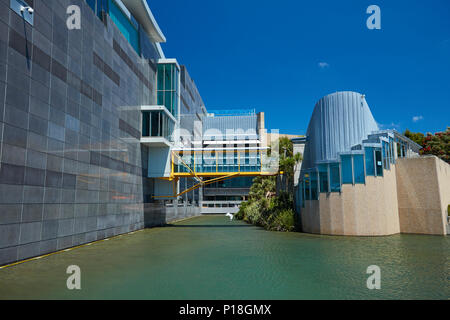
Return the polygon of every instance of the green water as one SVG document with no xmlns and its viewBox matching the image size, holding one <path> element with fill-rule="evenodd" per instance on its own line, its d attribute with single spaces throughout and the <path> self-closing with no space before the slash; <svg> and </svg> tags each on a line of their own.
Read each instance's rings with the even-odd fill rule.
<svg viewBox="0 0 450 320">
<path fill-rule="evenodd" d="M 319 236 L 303 234 L 270 232 L 238 221 L 231 222 L 225 216 L 204 216 L 178 223 L 171 227 L 148 229 L 132 234 L 0 270 L 0 299 L 46 299 L 51 298 L 74 299 L 267 299 L 448 299 L 450 295 L 450 278 L 449 271 L 450 237 L 436 236 L 401 235 L 369 238 Z M 367 275 L 366 270 L 369 265 L 378 265 L 381 269 L 381 290 L 369 290 L 366 286 Z M 68 265 L 78 265 L 81 269 L 81 290 L 67 290 L 66 285 Z"/>
</svg>

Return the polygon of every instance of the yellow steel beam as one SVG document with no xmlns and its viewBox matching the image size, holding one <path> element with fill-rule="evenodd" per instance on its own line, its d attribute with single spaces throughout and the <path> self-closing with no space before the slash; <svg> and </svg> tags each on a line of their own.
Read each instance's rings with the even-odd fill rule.
<svg viewBox="0 0 450 320">
<path fill-rule="evenodd" d="M 171 153 L 176 156 L 181 163 L 187 168 L 196 179 L 197 181 L 201 181 L 202 180 L 198 177 L 197 176 L 195 172 L 187 165 L 177 153 L 173 152 Z M 174 174 L 174 170 L 173 169 L 174 169 L 173 164 L 173 160 L 172 158 L 172 174 Z"/>
<path fill-rule="evenodd" d="M 263 175 L 265 176 L 272 175 L 276 175 L 279 173 L 265 172 L 234 172 L 228 174 L 238 174 L 241 176 L 259 176 Z M 197 172 L 196 175 L 198 177 L 222 177 L 227 172 L 209 172 L 201 173 Z M 193 176 L 189 173 L 173 173 L 174 178 L 175 177 L 190 177 Z"/>
<path fill-rule="evenodd" d="M 163 196 L 153 196 L 153 198 L 176 198 L 186 193 L 194 190 L 204 185 L 206 185 L 222 180 L 224 180 L 232 178 L 238 175 L 240 175 L 240 173 L 233 173 L 231 174 L 230 174 L 213 179 L 206 181 L 199 180 L 201 181 L 201 182 L 187 189 L 180 193 L 176 194 L 175 189 L 173 191 L 173 195 Z"/>
</svg>

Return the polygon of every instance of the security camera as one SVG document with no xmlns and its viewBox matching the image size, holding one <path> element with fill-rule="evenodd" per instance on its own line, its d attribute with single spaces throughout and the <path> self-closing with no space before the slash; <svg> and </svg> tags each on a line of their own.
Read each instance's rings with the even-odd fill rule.
<svg viewBox="0 0 450 320">
<path fill-rule="evenodd" d="M 23 12 L 26 10 L 27 10 L 29 14 L 33 14 L 34 10 L 34 9 L 28 6 L 27 7 L 23 6 L 22 5 L 20 9 L 22 13 Z"/>
</svg>

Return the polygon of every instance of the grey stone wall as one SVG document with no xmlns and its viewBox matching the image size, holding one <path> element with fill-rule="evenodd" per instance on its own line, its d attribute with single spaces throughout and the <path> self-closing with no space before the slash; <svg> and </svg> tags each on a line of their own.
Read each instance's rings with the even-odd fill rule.
<svg viewBox="0 0 450 320">
<path fill-rule="evenodd" d="M 143 156 L 140 144 L 140 104 L 151 104 L 154 100 L 155 72 L 151 63 L 141 60 L 109 18 L 105 25 L 82 0 L 34 0 L 34 26 L 24 23 L 23 19 L 9 8 L 9 0 L 0 0 L 0 265 L 92 241 L 139 229 L 144 227 L 143 185 L 147 183 L 145 177 L 146 165 L 142 163 Z M 66 26 L 66 7 L 74 3 L 82 8 L 82 30 L 68 30 Z"/>
</svg>

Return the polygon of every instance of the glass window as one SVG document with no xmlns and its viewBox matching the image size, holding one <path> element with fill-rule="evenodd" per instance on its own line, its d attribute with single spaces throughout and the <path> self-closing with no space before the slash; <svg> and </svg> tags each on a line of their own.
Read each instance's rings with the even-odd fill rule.
<svg viewBox="0 0 450 320">
<path fill-rule="evenodd" d="M 353 157 L 354 175 L 354 179 L 356 184 L 363 184 L 365 183 L 364 164 L 364 156 L 361 154 L 354 154 Z"/>
<path fill-rule="evenodd" d="M 147 137 L 150 135 L 150 128 L 149 130 L 150 124 L 150 112 L 142 112 L 142 136 Z"/>
<path fill-rule="evenodd" d="M 311 192 L 311 200 L 318 200 L 318 173 L 315 171 L 311 171 L 310 174 Z"/>
<path fill-rule="evenodd" d="M 391 137 L 390 139 L 390 146 L 391 162 L 393 164 L 395 164 L 395 143 L 393 139 Z"/>
<path fill-rule="evenodd" d="M 157 70 L 157 89 L 160 90 L 164 90 L 164 83 L 165 65 L 163 64 L 159 64 Z"/>
<path fill-rule="evenodd" d="M 330 172 L 330 186 L 331 192 L 340 192 L 341 190 L 340 171 L 339 163 L 331 163 L 329 164 Z"/>
<path fill-rule="evenodd" d="M 109 12 L 108 7 L 108 0 L 97 0 L 97 15 L 100 19 L 102 16 L 102 11 L 107 12 L 105 13 Z"/>
<path fill-rule="evenodd" d="M 159 64 L 157 73 L 157 101 L 158 105 L 164 105 L 176 118 L 178 111 L 178 70 L 175 64 Z"/>
<path fill-rule="evenodd" d="M 152 112 L 150 113 L 151 121 L 151 136 L 158 136 L 160 135 L 159 128 L 159 112 Z"/>
<path fill-rule="evenodd" d="M 352 164 L 352 156 L 350 155 L 341 155 L 342 171 L 342 183 L 345 184 L 353 184 Z"/>
<path fill-rule="evenodd" d="M 365 156 L 366 174 L 368 176 L 375 176 L 375 168 L 374 153 L 373 148 L 367 147 L 365 149 Z"/>
<path fill-rule="evenodd" d="M 305 184 L 304 182 L 305 190 L 305 200 L 311 200 L 310 193 L 310 187 L 309 174 L 305 174 L 304 178 L 305 180 L 304 179 Z"/>
<path fill-rule="evenodd" d="M 389 150 L 388 143 L 384 141 L 382 141 L 382 154 L 383 160 L 382 158 L 383 164 L 383 168 L 385 169 L 389 169 Z"/>
<path fill-rule="evenodd" d="M 320 192 L 325 193 L 329 192 L 328 191 L 328 164 L 319 164 L 318 169 L 319 170 Z"/>
<path fill-rule="evenodd" d="M 172 85 L 173 73 L 173 65 L 169 64 L 167 64 L 165 65 L 164 82 L 164 90 L 170 90 L 174 89 Z"/>
<path fill-rule="evenodd" d="M 109 0 L 109 14 L 111 19 L 118 28 L 123 35 L 128 41 L 138 54 L 140 54 L 139 34 L 137 29 L 129 19 L 122 11 L 119 7 L 114 0 Z"/>
<path fill-rule="evenodd" d="M 376 148 L 378 149 L 375 149 L 375 153 L 376 167 L 376 175 L 379 176 L 383 176 L 383 169 L 382 156 L 380 148 Z"/>
</svg>

